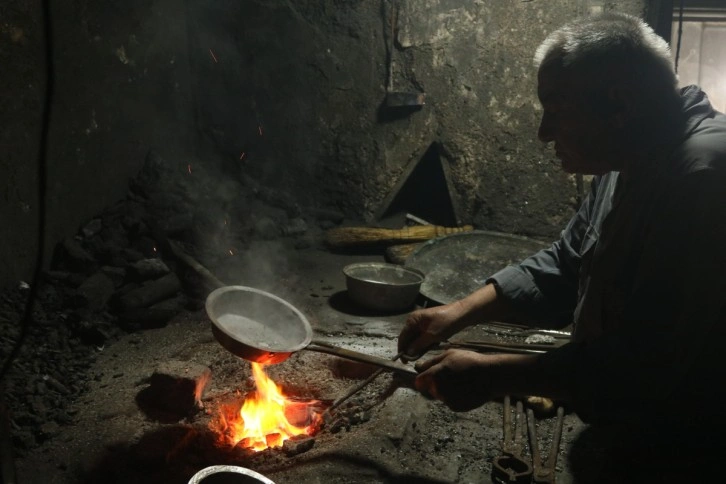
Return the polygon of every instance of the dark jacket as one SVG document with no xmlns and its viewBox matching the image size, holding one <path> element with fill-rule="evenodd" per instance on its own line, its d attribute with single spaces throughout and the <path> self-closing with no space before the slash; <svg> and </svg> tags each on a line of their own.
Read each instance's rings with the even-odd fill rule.
<svg viewBox="0 0 726 484">
<path fill-rule="evenodd" d="M 705 94 L 693 85 L 682 90 L 684 131 L 680 138 L 663 140 L 661 152 L 625 180 L 616 171 L 594 179 L 589 196 L 553 246 L 490 277 L 500 294 L 520 308 L 521 322 L 558 328 L 574 323 L 573 342 L 542 357 L 544 363 L 568 375 L 576 411 L 585 421 L 607 423 L 630 422 L 644 424 L 675 420 L 690 424 L 695 420 L 717 419 L 726 424 L 726 417 L 721 417 L 721 401 L 703 412 L 703 402 L 714 402 L 726 395 L 726 335 L 726 116 L 713 110 Z"/>
</svg>

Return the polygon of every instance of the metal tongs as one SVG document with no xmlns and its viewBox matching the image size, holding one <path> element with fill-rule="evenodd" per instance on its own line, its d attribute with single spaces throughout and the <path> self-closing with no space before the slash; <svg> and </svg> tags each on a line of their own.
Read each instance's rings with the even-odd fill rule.
<svg viewBox="0 0 726 484">
<path fill-rule="evenodd" d="M 527 408 L 527 421 L 529 437 L 530 449 L 532 455 L 533 473 L 531 482 L 536 483 L 543 483 L 554 484 L 556 481 L 556 465 L 563 426 L 564 418 L 564 410 L 562 406 L 558 406 L 557 411 L 557 420 L 554 427 L 552 439 L 546 463 L 542 464 L 539 451 L 539 447 L 533 410 Z"/>
<path fill-rule="evenodd" d="M 557 420 L 554 428 L 551 444 L 546 463 L 542 463 L 539 450 L 539 444 L 536 429 L 536 420 L 532 409 L 527 409 L 526 415 L 531 457 L 531 462 L 523 456 L 523 422 L 525 417 L 522 401 L 516 401 L 514 436 L 512 436 L 512 416 L 510 400 L 510 396 L 505 396 L 504 401 L 502 454 L 493 460 L 492 478 L 495 483 L 518 484 L 541 483 L 552 484 L 556 483 L 556 465 L 564 419 L 564 409 L 560 405 L 557 409 Z"/>
<path fill-rule="evenodd" d="M 523 428 L 524 415 L 522 401 L 516 401 L 514 436 L 512 436 L 512 416 L 510 400 L 510 396 L 504 396 L 502 454 L 494 459 L 493 463 L 492 474 L 493 481 L 497 483 L 530 483 L 533 472 L 531 464 L 522 455 L 524 435 Z"/>
</svg>

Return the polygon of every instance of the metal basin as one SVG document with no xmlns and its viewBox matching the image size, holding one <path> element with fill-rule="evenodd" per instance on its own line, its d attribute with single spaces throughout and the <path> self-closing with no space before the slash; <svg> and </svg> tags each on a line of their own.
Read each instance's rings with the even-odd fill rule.
<svg viewBox="0 0 726 484">
<path fill-rule="evenodd" d="M 195 474 L 190 480 L 188 484 L 275 484 L 274 482 L 263 475 L 247 468 L 231 465 L 216 465 L 204 468 Z"/>
<path fill-rule="evenodd" d="M 430 240 L 417 248 L 406 260 L 405 267 L 418 269 L 426 274 L 426 279 L 420 290 L 422 296 L 438 304 L 446 304 L 462 299 L 484 285 L 487 278 L 508 265 L 516 263 L 552 244 L 525 237 L 488 231 L 475 231 L 444 236 Z"/>
<path fill-rule="evenodd" d="M 419 293 L 419 289 L 425 278 L 424 274 L 420 270 L 382 262 L 353 263 L 344 267 L 343 272 L 346 277 L 346 285 L 350 299 L 358 305 L 367 309 L 385 312 L 403 311 L 413 306 Z"/>
</svg>

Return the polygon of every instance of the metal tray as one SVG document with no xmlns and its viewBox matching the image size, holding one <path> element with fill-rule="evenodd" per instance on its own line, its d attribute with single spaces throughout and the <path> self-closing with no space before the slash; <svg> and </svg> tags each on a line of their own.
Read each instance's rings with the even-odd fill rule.
<svg viewBox="0 0 726 484">
<path fill-rule="evenodd" d="M 551 244 L 525 237 L 489 231 L 474 231 L 444 236 L 425 242 L 407 258 L 405 265 L 423 272 L 426 277 L 420 289 L 421 294 L 436 303 L 445 304 L 461 299 L 484 285 L 487 278 L 508 265 L 517 263 Z"/>
</svg>

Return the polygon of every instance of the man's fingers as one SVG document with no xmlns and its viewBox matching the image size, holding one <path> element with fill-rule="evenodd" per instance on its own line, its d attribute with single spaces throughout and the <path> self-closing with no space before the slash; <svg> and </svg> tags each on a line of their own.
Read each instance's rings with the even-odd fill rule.
<svg viewBox="0 0 726 484">
<path fill-rule="evenodd" d="M 434 376 L 427 373 L 425 373 L 418 376 L 415 381 L 415 388 L 423 395 L 428 398 L 431 398 L 439 400 L 441 399 L 435 380 Z"/>
<path fill-rule="evenodd" d="M 417 316 L 417 312 L 413 312 L 405 322 L 404 327 L 399 336 L 398 345 L 398 351 L 403 353 L 412 355 L 416 354 L 415 349 L 416 340 L 421 337 L 423 332 L 419 318 Z"/>
<path fill-rule="evenodd" d="M 426 371 L 433 366 L 437 364 L 443 360 L 445 356 L 445 352 L 441 354 L 433 357 L 424 361 L 417 362 L 415 365 L 415 369 L 420 373 L 422 373 Z"/>
</svg>

